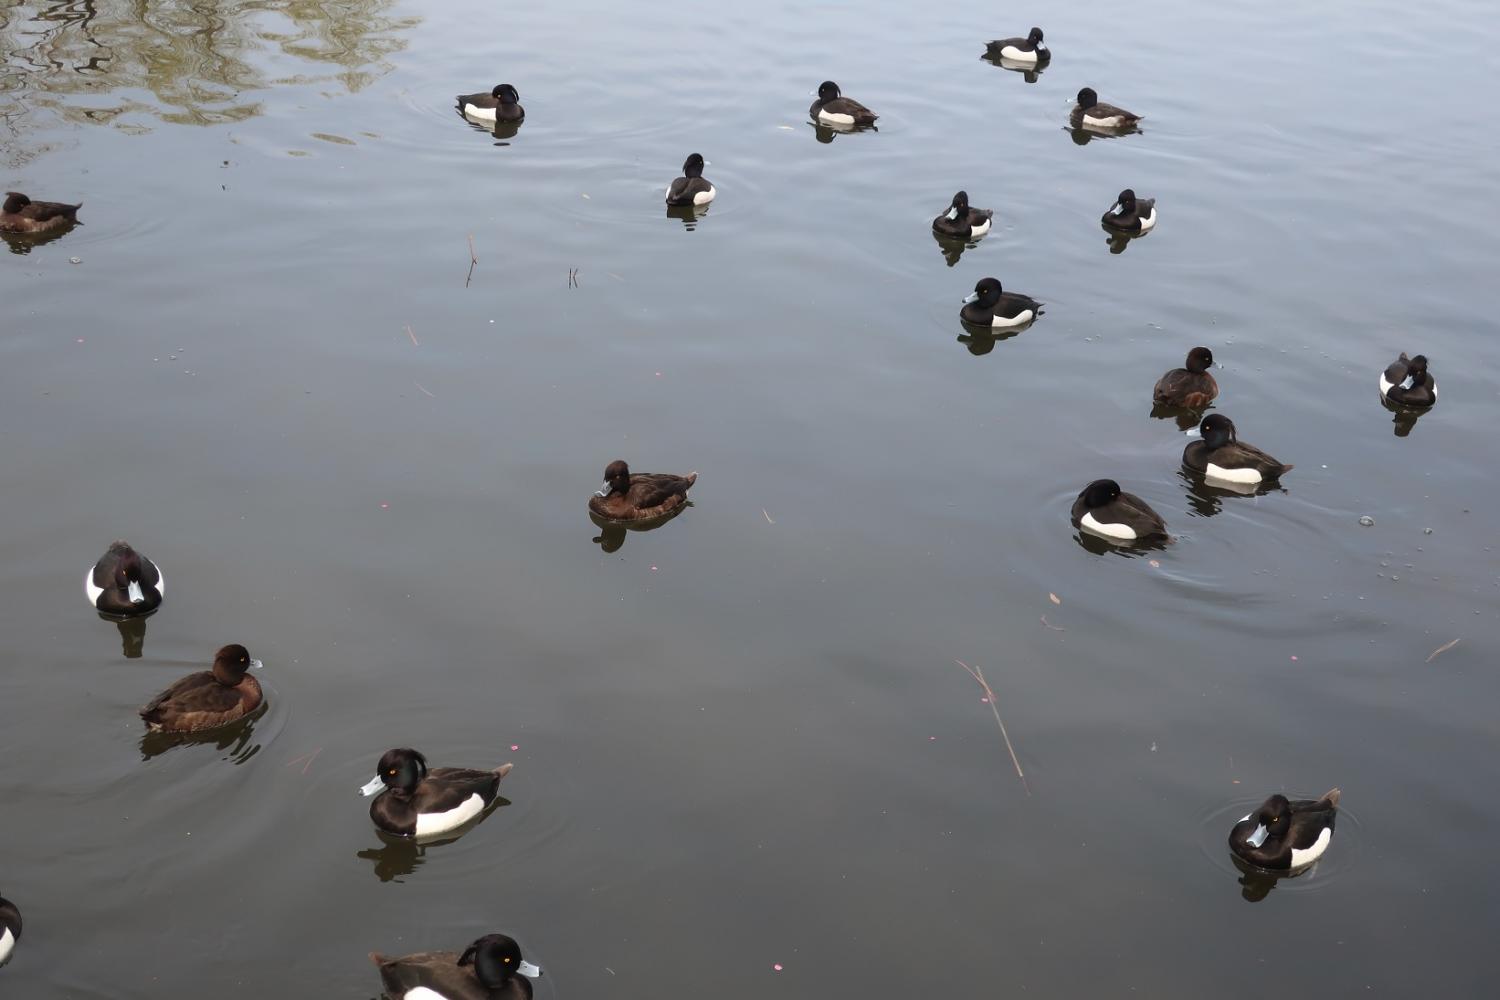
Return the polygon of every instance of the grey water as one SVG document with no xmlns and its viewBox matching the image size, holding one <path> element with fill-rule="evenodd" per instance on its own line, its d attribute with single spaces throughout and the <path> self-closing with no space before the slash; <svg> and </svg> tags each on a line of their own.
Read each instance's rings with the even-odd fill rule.
<svg viewBox="0 0 1500 1000">
<path fill-rule="evenodd" d="M 0 995 L 21 998 L 374 997 L 380 984 L 366 953 L 448 949 L 506 930 L 546 972 L 538 997 L 1211 996 L 1483 996 L 1493 988 L 1500 744 L 1493 308 L 1496 132 L 1484 118 L 1500 24 L 1486 4 L 1120 5 L 848 4 L 229 2 L 32 2 L 1 14 L 0 180 L 36 198 L 83 202 L 82 225 L 50 241 L 7 239 L 0 280 L 0 889 L 27 918 Z M 385 842 L 355 792 L 393 746 L 417 746 L 436 765 L 514 765 L 499 809 L 451 844 Z M 1258 497 L 1217 493 L 1183 476 L 1178 422 L 1150 416 L 1152 382 L 1200 343 L 1220 361 L 1218 411 L 1295 471 Z M 233 641 L 265 662 L 266 712 L 231 732 L 183 743 L 145 741 L 135 707 Z M 1231 824 L 1272 791 L 1314 796 L 1337 784 L 1344 804 L 1329 854 L 1307 875 L 1270 884 L 1241 876 L 1223 842 Z M 615 457 L 641 471 L 700 472 L 691 509 L 651 532 L 599 528 L 585 504 Z M 1067 510 L 1084 483 L 1109 476 L 1162 512 L 1177 541 L 1133 558 L 1080 543 Z M 169 585 L 161 612 L 122 631 L 81 597 L 83 571 L 119 536 L 159 563 Z M 1032 329 L 1002 340 L 960 325 L 959 300 L 987 275 L 1048 304 Z M 1413 423 L 1382 408 L 1376 376 L 1400 351 L 1427 353 L 1442 399 Z M 1083 85 L 1145 117 L 1139 135 L 1093 138 L 1066 130 L 1072 95 Z M 877 132 L 819 134 L 806 111 L 824 78 L 881 114 Z M 497 136 L 457 115 L 453 94 L 515 84 L 527 121 Z M 996 213 L 993 232 L 957 255 L 929 227 L 959 188 Z M 1115 253 L 1097 219 L 1125 186 L 1157 200 L 1158 228 Z M 981 59 L 985 40 L 1023 33 L 1043 25 L 1055 58 L 1034 80 Z M 696 220 L 667 214 L 661 192 L 695 150 L 720 197 Z M 1025 777 L 1017 776 L 984 690 L 957 661 L 984 672 Z"/>
</svg>

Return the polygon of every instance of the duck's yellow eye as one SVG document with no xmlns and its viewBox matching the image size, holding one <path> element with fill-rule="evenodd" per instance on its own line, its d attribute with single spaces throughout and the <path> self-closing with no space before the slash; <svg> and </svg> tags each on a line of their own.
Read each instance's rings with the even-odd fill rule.
<svg viewBox="0 0 1500 1000">
<path fill-rule="evenodd" d="M 397 769 L 390 769 L 387 773 L 392 776 L 397 775 Z"/>
<path fill-rule="evenodd" d="M 502 960 L 504 964 L 509 964 L 511 961 L 510 957 L 506 957 Z"/>
</svg>

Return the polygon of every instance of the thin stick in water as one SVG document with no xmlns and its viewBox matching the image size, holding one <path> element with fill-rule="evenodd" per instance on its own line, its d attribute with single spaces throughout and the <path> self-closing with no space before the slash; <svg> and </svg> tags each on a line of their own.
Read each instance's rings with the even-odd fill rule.
<svg viewBox="0 0 1500 1000">
<path fill-rule="evenodd" d="M 1030 793 L 1029 787 L 1018 759 L 1003 722 L 998 711 L 996 696 L 984 677 L 980 669 L 972 667 L 960 660 L 954 660 L 979 682 L 986 693 L 993 714 L 1018 776 L 1028 797 Z"/>
</svg>

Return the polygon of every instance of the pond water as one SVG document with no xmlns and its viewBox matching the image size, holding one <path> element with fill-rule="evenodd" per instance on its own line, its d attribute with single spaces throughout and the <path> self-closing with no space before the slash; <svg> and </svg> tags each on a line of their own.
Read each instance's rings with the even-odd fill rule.
<svg viewBox="0 0 1500 1000">
<path fill-rule="evenodd" d="M 1 475 L 0 890 L 25 912 L 26 934 L 0 981 L 7 997 L 373 997 L 380 984 L 365 954 L 454 947 L 505 929 L 547 970 L 538 997 L 1258 996 L 1291 983 L 1308 995 L 1478 995 L 1492 989 L 1500 744 L 1493 444 L 1500 349 L 1492 331 L 1494 130 L 1473 118 L 1492 86 L 1500 23 L 1484 4 L 1323 3 L 1302 9 L 1085 2 L 1053 15 L 959 5 L 388 4 L 375 1 L 143 4 L 15 3 L 4 17 L 4 187 L 83 204 L 82 225 L 55 240 L 6 244 Z M 381 841 L 356 793 L 386 748 L 411 745 L 437 765 L 515 764 L 500 808 L 454 843 L 419 847 Z M 1181 429 L 1149 415 L 1152 382 L 1197 343 L 1216 354 L 1219 402 L 1244 437 L 1296 466 L 1279 489 L 1246 498 L 1207 490 L 1180 472 Z M 266 713 L 220 739 L 147 744 L 135 707 L 233 641 L 265 661 Z M 1223 845 L 1231 824 L 1272 791 L 1314 795 L 1338 784 L 1345 804 L 1329 855 L 1301 879 L 1243 885 Z M 1079 544 L 1067 510 L 1084 483 L 1107 475 L 1160 510 L 1177 542 L 1134 559 Z M 585 503 L 614 457 L 642 471 L 700 472 L 691 509 L 650 533 L 599 529 Z M 116 536 L 137 544 L 173 583 L 160 612 L 126 634 L 85 607 L 78 578 Z M 1048 303 L 1036 326 L 1004 341 L 972 336 L 958 322 L 960 300 L 986 275 Z M 1401 350 L 1427 353 L 1443 399 L 1412 426 L 1381 408 L 1375 378 Z M 997 214 L 993 232 L 952 262 L 928 227 L 959 187 Z M 824 78 L 881 113 L 878 132 L 820 137 L 805 114 Z M 1063 127 L 1080 86 L 1146 116 L 1139 135 L 1088 140 Z M 452 94 L 515 83 L 528 120 L 499 138 L 457 116 Z M 1124 186 L 1157 200 L 1157 230 L 1115 254 L 1097 220 Z M 1043 24 L 1055 59 L 1034 81 L 981 59 L 986 39 L 1021 33 Z M 666 214 L 660 192 L 697 150 L 720 197 L 696 222 Z"/>
</svg>

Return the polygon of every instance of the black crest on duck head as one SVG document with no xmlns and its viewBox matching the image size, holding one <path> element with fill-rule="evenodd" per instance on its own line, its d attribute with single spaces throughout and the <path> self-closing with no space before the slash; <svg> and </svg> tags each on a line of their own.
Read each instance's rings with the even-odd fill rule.
<svg viewBox="0 0 1500 1000">
<path fill-rule="evenodd" d="M 841 96 L 841 92 L 839 87 L 834 81 L 824 81 L 819 87 L 818 92 L 818 96 L 820 100 L 825 102 L 833 100 Z"/>
<path fill-rule="evenodd" d="M 483 986 L 491 990 L 503 988 L 516 973 L 521 963 L 522 953 L 516 941 L 507 935 L 493 934 L 476 939 L 460 956 L 457 963 L 460 967 L 473 966 L 476 977 Z"/>
<path fill-rule="evenodd" d="M 1041 28 L 1033 26 L 1030 30 L 1028 37 L 1028 41 L 1034 45 L 1043 41 L 1043 32 Z"/>
<path fill-rule="evenodd" d="M 1109 479 L 1100 479 L 1089 483 L 1079 495 L 1086 507 L 1093 509 L 1109 503 L 1120 495 L 1121 489 L 1116 481 Z"/>
<path fill-rule="evenodd" d="M 683 165 L 684 176 L 691 177 L 697 177 L 701 175 L 705 165 L 704 158 L 698 153 L 692 153 L 685 161 Z"/>
<path fill-rule="evenodd" d="M 31 202 L 28 196 L 18 192 L 7 192 L 3 206 L 3 211 L 7 213 L 13 213 L 19 211 Z"/>
<path fill-rule="evenodd" d="M 1205 372 L 1215 363 L 1211 350 L 1205 347 L 1193 347 L 1188 354 L 1185 367 L 1189 372 Z"/>
<path fill-rule="evenodd" d="M 1077 93 L 1077 104 L 1086 109 L 1097 104 L 1097 94 L 1092 88 L 1084 87 Z"/>
<path fill-rule="evenodd" d="M 1228 417 L 1221 414 L 1211 414 L 1204 418 L 1199 427 L 1201 437 L 1207 446 L 1212 450 L 1234 441 L 1236 437 L 1236 432 L 1234 424 Z"/>
<path fill-rule="evenodd" d="M 505 104 L 514 104 L 518 102 L 519 96 L 515 87 L 509 84 L 499 84 L 492 91 L 492 97 Z"/>
<path fill-rule="evenodd" d="M 396 748 L 387 751 L 381 758 L 377 770 L 382 780 L 388 787 L 409 790 L 413 788 L 428 776 L 428 766 L 425 756 L 412 748 Z"/>
</svg>

